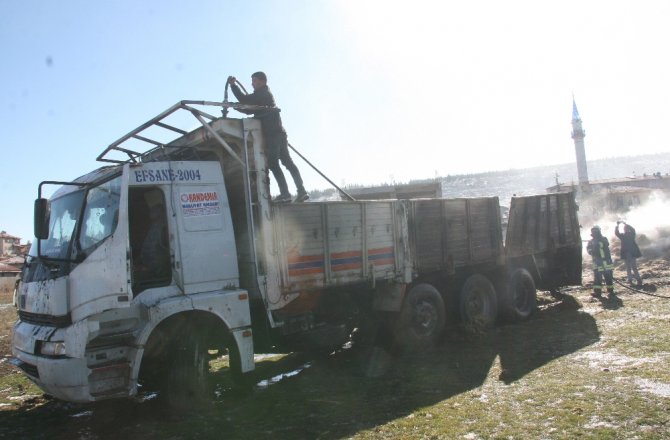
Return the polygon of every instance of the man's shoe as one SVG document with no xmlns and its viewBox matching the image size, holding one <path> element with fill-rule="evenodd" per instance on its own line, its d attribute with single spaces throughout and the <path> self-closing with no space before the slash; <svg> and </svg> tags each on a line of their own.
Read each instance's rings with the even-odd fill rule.
<svg viewBox="0 0 670 440">
<path fill-rule="evenodd" d="M 288 193 L 286 194 L 281 194 L 276 197 L 272 200 L 274 204 L 275 203 L 285 203 L 290 202 L 292 198 L 290 194 Z"/>
<path fill-rule="evenodd" d="M 303 189 L 301 190 L 299 190 L 296 197 L 294 201 L 298 203 L 303 202 L 309 199 L 309 194 Z"/>
</svg>

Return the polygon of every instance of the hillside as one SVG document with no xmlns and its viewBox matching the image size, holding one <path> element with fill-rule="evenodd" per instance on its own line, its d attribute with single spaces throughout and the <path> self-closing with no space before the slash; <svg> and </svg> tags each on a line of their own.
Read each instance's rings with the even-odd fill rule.
<svg viewBox="0 0 670 440">
<path fill-rule="evenodd" d="M 555 184 L 557 176 L 560 183 L 569 184 L 577 181 L 577 168 L 575 163 L 560 164 L 522 169 L 514 169 L 473 174 L 451 175 L 441 178 L 444 197 L 466 197 L 499 196 L 502 205 L 507 205 L 513 194 L 524 195 L 542 193 L 549 187 Z M 664 175 L 670 172 L 670 153 L 659 154 L 619 157 L 588 161 L 588 171 L 590 180 L 597 180 L 615 178 L 622 178 L 626 176 L 649 174 L 660 172 Z M 312 200 L 332 199 L 337 197 L 335 189 L 311 191 Z M 432 182 L 436 179 L 416 179 L 408 183 Z M 360 185 L 352 184 L 343 189 L 360 187 Z M 380 183 L 379 186 L 389 185 L 389 183 Z"/>
<path fill-rule="evenodd" d="M 557 173 L 559 182 L 567 184 L 577 181 L 577 169 L 575 163 L 569 163 L 522 169 L 516 169 L 468 175 L 455 175 L 442 178 L 443 186 L 443 193 L 445 197 L 456 197 L 499 196 L 502 204 L 506 204 L 513 194 L 524 195 L 545 192 L 547 188 L 555 184 Z M 625 157 L 619 157 L 588 162 L 589 180 L 597 180 L 615 178 L 622 178 L 626 176 L 649 174 L 659 172 L 663 174 L 670 173 L 670 153 L 661 154 Z"/>
</svg>

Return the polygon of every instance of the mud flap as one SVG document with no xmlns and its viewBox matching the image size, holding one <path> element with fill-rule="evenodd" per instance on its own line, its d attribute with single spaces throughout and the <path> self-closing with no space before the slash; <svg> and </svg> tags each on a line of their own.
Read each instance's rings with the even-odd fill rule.
<svg viewBox="0 0 670 440">
<path fill-rule="evenodd" d="M 240 361 L 241 363 L 240 368 L 242 373 L 253 371 L 255 369 L 254 360 L 254 353 L 252 332 L 251 329 L 239 329 L 232 332 L 234 338 L 237 345 L 240 356 Z"/>
</svg>

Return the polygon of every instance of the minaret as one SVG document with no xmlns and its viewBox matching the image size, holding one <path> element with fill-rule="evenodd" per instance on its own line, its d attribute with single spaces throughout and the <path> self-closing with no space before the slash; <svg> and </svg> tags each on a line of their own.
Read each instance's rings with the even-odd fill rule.
<svg viewBox="0 0 670 440">
<path fill-rule="evenodd" d="M 572 139 L 574 140 L 578 172 L 579 186 L 588 185 L 588 176 L 584 142 L 585 132 L 582 127 L 582 122 L 579 115 L 573 95 L 572 130 Z"/>
</svg>

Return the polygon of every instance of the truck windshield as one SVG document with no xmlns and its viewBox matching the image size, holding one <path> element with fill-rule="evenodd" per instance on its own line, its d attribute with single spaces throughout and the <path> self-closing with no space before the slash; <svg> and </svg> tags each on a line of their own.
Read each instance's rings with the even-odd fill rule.
<svg viewBox="0 0 670 440">
<path fill-rule="evenodd" d="M 58 259 L 67 259 L 70 254 L 71 244 L 78 218 L 80 217 L 85 191 L 79 189 L 78 191 L 69 193 L 61 197 L 51 200 L 50 205 L 49 232 L 49 236 L 46 240 L 41 240 L 40 245 L 41 256 Z"/>
<path fill-rule="evenodd" d="M 50 201 L 49 238 L 41 240 L 40 247 L 41 255 L 48 258 L 68 260 L 80 257 L 92 250 L 100 243 L 114 232 L 118 221 L 121 177 L 119 176 L 99 185 L 67 193 Z"/>
</svg>

